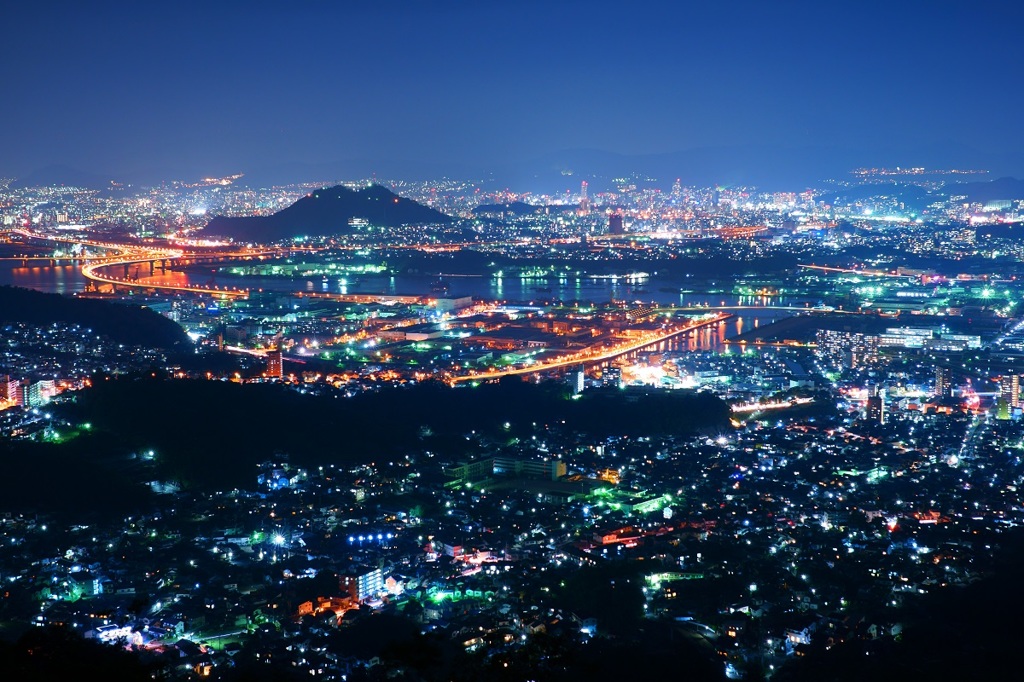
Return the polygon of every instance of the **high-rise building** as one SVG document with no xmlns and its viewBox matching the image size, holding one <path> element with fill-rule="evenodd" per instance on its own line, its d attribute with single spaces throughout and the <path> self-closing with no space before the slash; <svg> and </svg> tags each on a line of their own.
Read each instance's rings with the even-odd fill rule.
<svg viewBox="0 0 1024 682">
<path fill-rule="evenodd" d="M 884 395 L 876 386 L 867 400 L 866 413 L 868 420 L 884 425 L 886 419 Z"/>
<path fill-rule="evenodd" d="M 19 402 L 23 406 L 29 408 L 42 406 L 46 402 L 43 396 L 41 382 L 32 382 L 26 381 L 20 385 L 21 396 Z"/>
<path fill-rule="evenodd" d="M 603 386 L 607 386 L 620 388 L 622 384 L 622 377 L 621 368 L 617 367 L 607 367 L 602 370 L 601 381 Z"/>
<path fill-rule="evenodd" d="M 816 347 L 815 354 L 819 359 L 836 368 L 858 368 L 874 365 L 880 361 L 878 336 L 843 331 L 829 330 L 819 330 L 816 334 Z"/>
<path fill-rule="evenodd" d="M 682 192 L 681 179 L 677 178 L 673 184 L 670 196 L 673 201 L 676 202 L 680 201 L 682 198 Z"/>
<path fill-rule="evenodd" d="M 354 599 L 360 601 L 376 596 L 384 590 L 383 574 L 380 568 L 359 567 L 346 575 L 339 576 L 339 587 Z"/>
<path fill-rule="evenodd" d="M 1000 398 L 1003 398 L 1011 409 L 1020 407 L 1020 374 L 1011 374 L 1006 376 L 1001 377 L 999 382 L 1000 390 Z"/>
<path fill-rule="evenodd" d="M 279 347 L 272 350 L 267 353 L 267 376 L 271 378 L 283 378 L 283 357 L 281 349 Z"/>
<path fill-rule="evenodd" d="M 583 392 L 585 388 L 585 382 L 586 378 L 585 371 L 581 368 L 569 373 L 570 384 L 575 395 Z"/>
<path fill-rule="evenodd" d="M 937 366 L 935 372 L 935 393 L 939 398 L 951 396 L 951 375 L 949 367 Z"/>
<path fill-rule="evenodd" d="M 588 195 L 588 184 L 585 180 L 581 182 L 580 201 L 579 208 L 580 212 L 584 214 L 589 213 L 590 207 L 590 201 Z"/>
<path fill-rule="evenodd" d="M 620 213 L 613 213 L 609 215 L 609 234 L 616 235 L 624 234 L 623 217 Z"/>
<path fill-rule="evenodd" d="M 16 380 L 12 380 L 9 376 L 4 375 L 0 377 L 0 401 L 4 401 L 15 404 L 20 404 L 21 399 L 20 382 Z"/>
</svg>

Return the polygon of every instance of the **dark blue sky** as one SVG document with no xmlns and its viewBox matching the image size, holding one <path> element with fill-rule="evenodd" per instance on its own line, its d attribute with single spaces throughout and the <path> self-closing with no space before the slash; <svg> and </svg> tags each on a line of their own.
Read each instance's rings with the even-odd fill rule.
<svg viewBox="0 0 1024 682">
<path fill-rule="evenodd" d="M 592 149 L 628 155 L 659 154 L 696 148 L 765 145 L 773 149 L 957 150 L 950 162 L 1024 153 L 1021 129 L 1024 10 L 1012 2 L 887 1 L 559 2 L 368 2 L 26 2 L 4 8 L 0 58 L 4 102 L 0 109 L 0 174 L 22 174 L 55 163 L 112 175 L 154 170 L 190 176 L 355 160 L 401 168 L 499 168 L 569 149 Z"/>
</svg>

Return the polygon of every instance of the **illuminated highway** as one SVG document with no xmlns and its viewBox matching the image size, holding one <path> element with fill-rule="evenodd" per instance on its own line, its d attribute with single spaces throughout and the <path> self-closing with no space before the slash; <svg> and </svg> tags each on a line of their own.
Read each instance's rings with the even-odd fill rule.
<svg viewBox="0 0 1024 682">
<path fill-rule="evenodd" d="M 664 341 L 677 335 L 693 331 L 703 327 L 720 323 L 732 317 L 729 313 L 718 313 L 711 317 L 692 321 L 688 324 L 681 327 L 676 327 L 649 334 L 638 339 L 624 343 L 603 351 L 593 351 L 589 349 L 553 360 L 524 367 L 488 371 L 483 373 L 449 377 L 448 382 L 453 385 L 465 381 L 485 381 L 512 375 L 525 375 L 568 367 L 574 365 L 599 363 Z"/>
<path fill-rule="evenodd" d="M 906 278 L 906 275 L 899 275 L 894 272 L 890 272 L 874 270 L 860 270 L 849 268 L 803 264 L 799 264 L 797 267 L 805 269 L 809 269 L 832 273 L 838 273 L 877 277 L 899 277 Z"/>
<path fill-rule="evenodd" d="M 111 285 L 115 287 L 129 287 L 143 289 L 174 291 L 230 297 L 248 297 L 248 290 L 233 288 L 223 288 L 193 285 L 178 285 L 148 282 L 132 279 L 114 277 L 96 272 L 102 268 L 120 266 L 181 258 L 183 253 L 179 251 L 150 249 L 121 257 L 83 265 L 81 272 L 87 278 L 93 281 Z"/>
<path fill-rule="evenodd" d="M 803 397 L 789 400 L 764 403 L 737 404 L 731 406 L 732 412 L 739 413 L 753 412 L 767 410 L 784 409 L 800 405 L 804 405 L 814 402 L 814 399 L 809 397 Z"/>
<path fill-rule="evenodd" d="M 868 314 L 860 311 L 851 311 L 826 307 L 808 307 L 761 305 L 696 305 L 694 306 L 678 306 L 658 307 L 654 311 L 660 313 L 670 313 L 674 312 L 689 313 L 715 311 L 749 310 L 807 312 L 837 314 L 863 315 Z"/>
<path fill-rule="evenodd" d="M 807 348 L 812 349 L 817 348 L 817 344 L 813 342 L 783 341 L 775 342 L 757 341 L 753 341 L 725 339 L 722 343 L 726 345 L 734 345 L 744 347 L 748 346 L 755 347 L 792 348 Z"/>
<path fill-rule="evenodd" d="M 5 231 L 30 239 L 63 243 L 86 246 L 107 250 L 116 254 L 124 252 L 128 248 L 122 245 L 81 239 L 33 232 L 24 228 L 10 228 Z M 64 259 L 79 260 L 89 260 L 110 258 L 110 254 L 104 255 L 56 256 L 24 256 L 3 258 L 6 260 L 43 259 L 50 260 L 60 260 Z"/>
<path fill-rule="evenodd" d="M 168 249 L 126 244 L 113 244 L 39 233 L 16 228 L 13 232 L 30 239 L 71 243 L 113 251 L 116 255 L 93 258 L 90 262 L 84 263 L 81 270 L 83 276 L 92 281 L 117 287 L 126 287 L 150 290 L 175 291 L 226 297 L 247 297 L 249 292 L 243 289 L 192 285 L 179 285 L 148 282 L 122 277 L 116 277 L 100 272 L 104 268 L 178 259 L 186 255 L 182 249 Z M 266 252 L 255 252 L 232 253 L 190 254 L 190 258 L 248 256 L 259 255 Z"/>
<path fill-rule="evenodd" d="M 109 255 L 65 255 L 59 256 L 51 255 L 47 256 L 41 255 L 23 256 L 0 256 L 0 261 L 20 261 L 24 262 L 47 261 L 53 263 L 58 263 L 62 261 L 75 262 L 83 261 L 99 260 L 109 258 Z"/>
<path fill-rule="evenodd" d="M 658 312 L 699 312 L 713 310 L 768 310 L 791 311 L 804 312 L 811 311 L 813 308 L 790 306 L 745 305 L 723 305 L 719 306 L 709 305 L 695 305 L 693 306 L 680 306 L 660 307 L 655 310 Z"/>
</svg>

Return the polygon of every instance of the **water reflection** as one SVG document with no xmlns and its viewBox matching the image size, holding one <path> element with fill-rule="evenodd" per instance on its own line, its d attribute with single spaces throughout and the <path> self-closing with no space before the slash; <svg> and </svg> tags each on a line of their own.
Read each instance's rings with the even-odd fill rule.
<svg viewBox="0 0 1024 682">
<path fill-rule="evenodd" d="M 724 350 L 726 339 L 792 315 L 776 308 L 804 304 L 782 297 L 745 296 L 717 293 L 680 293 L 680 281 L 652 278 L 639 287 L 635 283 L 612 279 L 564 278 L 560 280 L 526 280 L 518 278 L 454 277 L 447 280 L 451 296 L 474 296 L 489 300 L 530 302 L 553 300 L 604 303 L 612 300 L 662 305 L 687 306 L 715 305 L 742 306 L 746 309 L 732 311 L 737 315 L 728 321 L 672 340 L 678 350 Z M 336 286 L 304 278 L 232 277 L 208 270 L 201 272 L 159 271 L 139 268 L 139 282 L 180 286 L 214 284 L 285 293 L 334 290 L 343 294 L 428 295 L 437 277 L 429 275 L 362 275 L 353 281 L 337 280 Z M 88 282 L 75 264 L 23 266 L 16 263 L 0 264 L 0 283 L 31 288 L 46 292 L 67 294 L 85 291 Z"/>
<path fill-rule="evenodd" d="M 0 283 L 34 289 L 50 293 L 68 294 L 83 291 L 85 287 L 85 280 L 77 266 L 68 264 L 55 266 L 16 266 L 0 268 Z"/>
</svg>

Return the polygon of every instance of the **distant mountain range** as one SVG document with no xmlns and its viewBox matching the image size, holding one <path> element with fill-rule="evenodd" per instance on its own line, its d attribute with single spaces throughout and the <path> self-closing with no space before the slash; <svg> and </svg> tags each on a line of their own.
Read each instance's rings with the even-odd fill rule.
<svg viewBox="0 0 1024 682">
<path fill-rule="evenodd" d="M 1024 174 L 1024 153 L 1009 151 L 982 151 L 951 142 L 903 147 L 858 148 L 834 146 L 792 146 L 767 144 L 723 145 L 647 154 L 623 154 L 597 149 L 567 149 L 517 161 L 498 161 L 488 164 L 447 163 L 414 159 L 349 159 L 332 163 L 279 165 L 248 169 L 241 182 L 250 186 L 268 186 L 316 179 L 374 177 L 425 180 L 456 177 L 483 183 L 486 188 L 549 193 L 578 190 L 582 180 L 589 181 L 591 194 L 615 188 L 615 179 L 628 178 L 636 184 L 668 188 L 678 177 L 684 186 L 756 187 L 768 191 L 797 191 L 833 180 L 853 181 L 852 170 L 863 167 L 925 167 L 931 169 L 985 169 L 994 177 Z"/>
<path fill-rule="evenodd" d="M 885 196 L 893 198 L 904 204 L 909 209 L 922 213 L 928 205 L 948 193 L 944 190 L 938 190 L 933 193 L 917 185 L 902 184 L 897 182 L 884 182 L 882 183 L 868 183 L 849 186 L 836 186 L 827 188 L 819 198 L 830 204 L 839 204 L 849 202 L 863 201 L 875 197 Z"/>
<path fill-rule="evenodd" d="M 953 184 L 946 185 L 944 189 L 950 195 L 965 195 L 970 203 L 986 203 L 1003 200 L 1024 200 L 1024 180 L 1008 177 L 1004 177 L 988 182 L 976 182 Z"/>
<path fill-rule="evenodd" d="M 453 222 L 451 217 L 393 193 L 383 186 L 373 185 L 356 191 L 340 185 L 314 191 L 288 207 L 270 216 L 233 217 L 215 216 L 206 226 L 206 233 L 213 236 L 229 237 L 237 241 L 267 243 L 303 236 L 325 236 L 350 233 L 354 228 L 349 224 L 352 219 L 365 219 L 371 225 L 392 227 L 408 224 L 441 224 Z"/>
<path fill-rule="evenodd" d="M 1024 152 L 1017 150 L 982 150 L 951 142 L 924 145 L 857 147 L 754 144 L 712 146 L 649 154 L 621 154 L 598 149 L 567 149 L 520 160 L 470 163 L 429 159 L 353 158 L 313 163 L 296 162 L 214 169 L 156 169 L 116 174 L 91 173 L 64 166 L 50 166 L 17 179 L 15 186 L 71 185 L 110 190 L 114 180 L 130 190 L 176 180 L 194 181 L 203 176 L 245 173 L 237 183 L 254 188 L 313 182 L 333 183 L 338 181 L 373 177 L 412 180 L 434 180 L 447 177 L 480 182 L 486 189 L 510 189 L 540 193 L 561 193 L 578 190 L 581 180 L 589 181 L 591 194 L 614 188 L 616 179 L 626 178 L 635 184 L 667 188 L 678 178 L 686 186 L 756 187 L 768 191 L 795 191 L 833 181 L 855 181 L 850 171 L 862 167 L 924 167 L 930 169 L 985 169 L 994 178 L 1006 176 L 1024 177 Z"/>
</svg>

